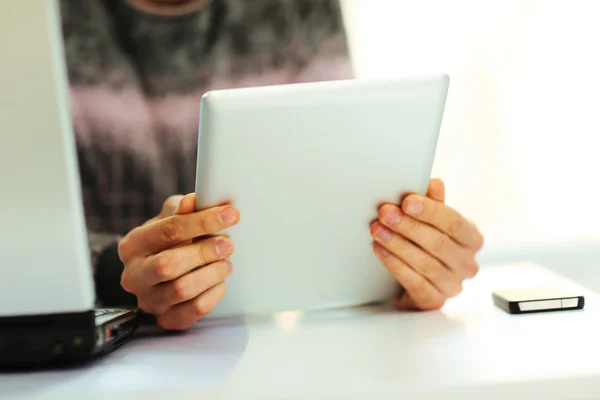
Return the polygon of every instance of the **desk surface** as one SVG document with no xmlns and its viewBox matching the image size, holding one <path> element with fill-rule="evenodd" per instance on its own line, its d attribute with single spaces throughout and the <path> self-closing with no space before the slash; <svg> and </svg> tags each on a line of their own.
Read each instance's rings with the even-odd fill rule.
<svg viewBox="0 0 600 400">
<path fill-rule="evenodd" d="M 464 293 L 446 304 L 442 311 L 421 313 L 401 313 L 382 306 L 307 313 L 289 312 L 266 318 L 204 322 L 186 334 L 166 336 L 145 332 L 125 347 L 88 367 L 73 371 L 47 372 L 28 375 L 0 375 L 0 396 L 35 398 L 89 398 L 110 396 L 114 398 L 198 398 L 199 394 L 212 398 L 360 399 L 437 398 L 545 398 L 591 398 L 600 393 L 600 348 L 597 344 L 600 331 L 600 309 L 597 295 L 543 268 L 527 264 L 485 266 L 477 278 L 466 283 Z M 491 290 L 532 285 L 552 286 L 557 284 L 573 286 L 582 290 L 586 296 L 585 310 L 512 316 L 496 308 L 491 301 Z"/>
</svg>

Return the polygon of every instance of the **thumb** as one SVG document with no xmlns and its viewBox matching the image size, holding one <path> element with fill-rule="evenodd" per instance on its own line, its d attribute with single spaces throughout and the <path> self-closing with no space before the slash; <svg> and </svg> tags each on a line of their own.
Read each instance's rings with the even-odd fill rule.
<svg viewBox="0 0 600 400">
<path fill-rule="evenodd" d="M 180 195 L 175 195 L 169 197 L 163 204 L 163 206 L 157 218 L 158 219 L 166 218 L 175 214 L 179 206 L 180 202 L 184 196 Z"/>
<path fill-rule="evenodd" d="M 181 198 L 178 204 L 178 208 L 175 210 L 174 214 L 180 214 L 178 215 L 193 213 L 195 210 L 195 195 L 196 194 L 192 193 Z"/>
<path fill-rule="evenodd" d="M 428 189 L 427 193 L 427 197 L 429 197 L 434 200 L 443 203 L 445 200 L 445 187 L 444 183 L 441 179 L 435 178 L 430 180 Z"/>
</svg>

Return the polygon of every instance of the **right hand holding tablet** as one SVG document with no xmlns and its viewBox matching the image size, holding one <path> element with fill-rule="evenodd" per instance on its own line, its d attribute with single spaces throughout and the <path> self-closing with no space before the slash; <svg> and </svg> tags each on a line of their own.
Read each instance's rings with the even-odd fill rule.
<svg viewBox="0 0 600 400">
<path fill-rule="evenodd" d="M 227 236 L 209 236 L 237 224 L 239 220 L 239 211 L 231 205 L 219 206 L 194 213 L 195 194 L 184 196 L 173 196 L 166 201 L 160 214 L 143 225 L 134 229 L 125 236 L 119 245 L 119 255 L 124 265 L 121 284 L 126 291 L 133 294 L 137 297 L 140 309 L 155 316 L 158 324 L 167 330 L 184 330 L 189 328 L 197 321 L 208 314 L 224 296 L 226 291 L 225 279 L 231 274 L 232 266 L 228 258 L 233 253 L 233 244 Z M 199 240 L 193 240 L 200 237 L 206 237 Z"/>
</svg>

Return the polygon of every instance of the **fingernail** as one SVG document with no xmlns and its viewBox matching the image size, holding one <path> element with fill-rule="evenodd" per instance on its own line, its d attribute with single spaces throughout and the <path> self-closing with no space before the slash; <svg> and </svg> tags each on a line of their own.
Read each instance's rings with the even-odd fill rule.
<svg viewBox="0 0 600 400">
<path fill-rule="evenodd" d="M 407 209 L 408 212 L 412 214 L 417 214 L 421 212 L 423 208 L 423 205 L 421 201 L 416 199 L 411 199 L 408 204 Z"/>
<path fill-rule="evenodd" d="M 232 266 L 233 268 L 232 262 L 228 259 L 227 259 L 223 260 L 223 261 L 227 267 L 230 272 L 232 271 Z"/>
<path fill-rule="evenodd" d="M 392 233 L 387 229 L 381 226 L 379 226 L 375 228 L 374 233 L 375 237 L 382 240 L 386 241 L 392 238 Z"/>
<path fill-rule="evenodd" d="M 223 256 L 221 255 L 226 255 L 231 253 L 233 247 L 230 241 L 228 240 L 222 239 L 224 240 L 219 240 L 216 245 L 218 255 Z"/>
<path fill-rule="evenodd" d="M 386 212 L 384 217 L 387 222 L 391 224 L 396 224 L 400 222 L 401 215 L 400 210 L 396 207 L 390 206 Z"/>
<path fill-rule="evenodd" d="M 376 248 L 377 253 L 382 257 L 388 257 L 390 254 L 387 250 L 382 247 L 377 246 L 379 247 Z"/>
<path fill-rule="evenodd" d="M 220 213 L 220 218 L 222 223 L 229 225 L 229 224 L 233 224 L 237 219 L 237 214 L 232 208 L 228 208 L 226 209 Z"/>
</svg>

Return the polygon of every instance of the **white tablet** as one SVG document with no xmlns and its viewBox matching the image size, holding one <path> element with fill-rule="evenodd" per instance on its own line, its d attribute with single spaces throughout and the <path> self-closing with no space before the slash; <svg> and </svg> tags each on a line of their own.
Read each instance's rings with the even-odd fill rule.
<svg viewBox="0 0 600 400">
<path fill-rule="evenodd" d="M 234 242 L 233 273 L 228 280 L 228 293 L 210 317 L 262 314 L 288 310 L 307 310 L 356 305 L 386 300 L 397 293 L 398 285 L 373 253 L 369 225 L 376 218 L 378 206 L 383 202 L 399 203 L 402 196 L 408 193 L 425 193 L 428 185 L 449 84 L 448 76 L 439 75 L 405 79 L 368 81 L 354 80 L 213 91 L 202 97 L 196 187 L 198 210 L 229 201 L 240 209 L 241 223 L 226 232 Z"/>
</svg>

